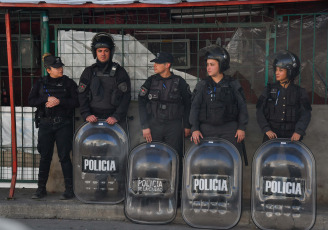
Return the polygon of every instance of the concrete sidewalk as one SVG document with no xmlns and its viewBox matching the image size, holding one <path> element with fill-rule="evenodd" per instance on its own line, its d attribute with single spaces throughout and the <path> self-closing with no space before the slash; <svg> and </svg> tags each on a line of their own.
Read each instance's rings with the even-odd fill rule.
<svg viewBox="0 0 328 230">
<path fill-rule="evenodd" d="M 75 198 L 71 200 L 59 200 L 61 193 L 48 193 L 48 196 L 39 200 L 32 200 L 30 198 L 36 189 L 16 189 L 14 199 L 8 199 L 9 192 L 9 188 L 0 188 L 0 216 L 10 218 L 42 219 L 50 219 L 54 218 L 59 219 L 70 219 L 93 220 L 105 220 L 128 221 L 124 214 L 124 207 L 123 203 L 116 205 L 88 204 L 84 204 Z M 257 229 L 251 219 L 250 210 L 250 202 L 244 201 L 242 216 L 236 228 L 240 227 L 252 229 Z M 316 223 L 313 229 L 328 229 L 328 207 L 318 205 L 317 212 Z M 182 218 L 181 213 L 179 208 L 177 216 L 173 223 L 176 224 L 186 224 Z"/>
</svg>

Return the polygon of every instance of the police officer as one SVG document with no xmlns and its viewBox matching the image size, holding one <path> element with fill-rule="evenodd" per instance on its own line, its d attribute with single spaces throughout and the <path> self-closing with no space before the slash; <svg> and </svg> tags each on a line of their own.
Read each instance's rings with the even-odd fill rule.
<svg viewBox="0 0 328 230">
<path fill-rule="evenodd" d="M 311 118 L 311 105 L 307 94 L 304 88 L 299 87 L 298 85 L 294 84 L 294 80 L 300 71 L 300 62 L 298 57 L 290 51 L 284 50 L 286 51 L 280 51 L 275 54 L 275 58 L 273 62 L 273 69 L 276 76 L 276 82 L 267 86 L 258 100 L 256 108 L 257 121 L 264 135 L 263 142 L 264 142 L 270 139 L 279 138 L 290 138 L 292 142 L 301 140 L 304 135 Z"/>
<path fill-rule="evenodd" d="M 39 169 L 38 188 L 32 198 L 35 199 L 41 198 L 47 195 L 46 188 L 55 142 L 57 146 L 58 154 L 61 165 L 65 183 L 65 192 L 62 194 L 61 199 L 69 199 L 74 197 L 72 175 L 72 165 L 70 157 L 70 152 L 72 148 L 73 128 L 73 122 L 74 108 L 78 107 L 77 85 L 74 81 L 63 74 L 63 64 L 60 58 L 47 53 L 43 57 L 44 66 L 49 74 L 38 80 L 34 85 L 29 95 L 29 105 L 37 107 L 36 118 L 36 124 L 39 128 L 38 135 L 38 150 L 41 155 Z"/>
<path fill-rule="evenodd" d="M 94 123 L 98 121 L 98 119 L 105 119 L 109 125 L 113 125 L 117 123 L 127 132 L 126 120 L 128 108 L 131 98 L 131 86 L 130 79 L 125 69 L 118 64 L 112 61 L 115 50 L 114 40 L 110 34 L 101 32 L 94 36 L 91 43 L 91 48 L 93 56 L 96 60 L 96 63 L 86 68 L 81 75 L 78 89 L 79 93 L 80 112 L 84 120 L 88 122 Z M 96 199 L 101 199 L 105 197 L 108 191 L 107 187 L 108 179 L 108 175 L 97 175 L 96 178 L 98 181 L 98 187 L 95 193 Z"/>
<path fill-rule="evenodd" d="M 229 53 L 223 48 L 217 45 L 213 45 L 208 47 L 203 48 L 202 52 L 205 52 L 205 57 L 207 68 L 208 77 L 201 81 L 197 84 L 193 93 L 193 98 L 190 115 L 190 122 L 192 126 L 192 135 L 191 139 L 195 144 L 199 143 L 201 138 L 208 137 L 217 137 L 225 139 L 232 143 L 241 151 L 240 143 L 244 140 L 246 126 L 248 122 L 248 115 L 244 92 L 239 82 L 223 72 L 229 69 L 230 59 Z"/>
<path fill-rule="evenodd" d="M 154 62 L 154 69 L 155 75 L 150 76 L 141 87 L 138 98 L 139 106 L 140 121 L 143 135 L 147 142 L 158 141 L 163 141 L 176 150 L 179 156 L 179 176 L 178 191 L 181 191 L 182 181 L 182 167 L 183 145 L 183 134 L 185 137 L 190 136 L 190 125 L 188 119 L 190 111 L 191 101 L 191 96 L 190 87 L 183 78 L 169 71 L 174 59 L 172 55 L 166 52 L 157 53 L 157 57 L 150 62 Z M 180 199 L 180 193 L 178 193 Z"/>
<path fill-rule="evenodd" d="M 112 125 L 116 123 L 120 124 L 126 131 L 126 118 L 129 105 L 131 98 L 131 88 L 130 79 L 125 69 L 118 64 L 112 61 L 115 50 L 115 46 L 113 38 L 107 33 L 100 32 L 93 37 L 91 46 L 93 57 L 96 58 L 96 63 L 86 68 L 81 75 L 78 89 L 79 93 L 80 111 L 83 119 L 89 122 L 96 122 L 100 119 L 105 119 L 108 124 Z"/>
<path fill-rule="evenodd" d="M 190 125 L 188 120 L 191 102 L 191 94 L 189 86 L 183 78 L 174 74 L 173 72 L 170 72 L 170 68 L 173 62 L 173 57 L 170 53 L 162 52 L 157 54 L 157 57 L 150 62 L 154 62 L 154 71 L 156 74 L 149 77 L 141 87 L 138 98 L 139 102 L 139 113 L 143 136 L 147 142 L 158 141 L 162 141 L 173 147 L 182 157 L 183 136 L 181 135 L 190 136 Z"/>
</svg>

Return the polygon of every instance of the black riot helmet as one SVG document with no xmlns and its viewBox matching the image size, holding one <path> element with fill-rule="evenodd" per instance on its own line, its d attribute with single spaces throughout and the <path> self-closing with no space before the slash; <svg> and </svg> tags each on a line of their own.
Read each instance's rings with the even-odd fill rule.
<svg viewBox="0 0 328 230">
<path fill-rule="evenodd" d="M 101 33 L 97 33 L 92 39 L 91 46 L 92 53 L 94 58 L 98 57 L 97 56 L 95 51 L 99 48 L 109 48 L 110 50 L 110 60 L 112 60 L 115 51 L 115 47 L 114 40 L 110 34 L 103 32 L 99 32 Z"/>
<path fill-rule="evenodd" d="M 274 54 L 273 68 L 274 74 L 277 66 L 278 67 L 288 70 L 287 71 L 287 75 L 288 81 L 292 81 L 299 75 L 300 71 L 300 61 L 298 57 L 294 54 L 291 52 L 287 50 L 281 50 Z"/>
<path fill-rule="evenodd" d="M 205 60 L 207 61 L 207 59 L 213 59 L 218 61 L 219 63 L 219 68 L 220 73 L 222 73 L 228 69 L 230 68 L 230 56 L 226 49 L 217 45 L 210 45 L 212 46 L 205 47 L 200 50 L 200 54 L 201 56 L 205 56 Z"/>
</svg>

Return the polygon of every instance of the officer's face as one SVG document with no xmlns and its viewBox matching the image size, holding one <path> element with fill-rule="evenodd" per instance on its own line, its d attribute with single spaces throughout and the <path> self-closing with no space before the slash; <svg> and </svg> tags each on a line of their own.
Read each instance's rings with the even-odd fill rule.
<svg viewBox="0 0 328 230">
<path fill-rule="evenodd" d="M 276 76 L 276 80 L 278 81 L 283 82 L 287 80 L 287 70 L 280 67 L 276 67 L 276 71 L 275 72 Z"/>
<path fill-rule="evenodd" d="M 154 72 L 157 74 L 161 74 L 167 71 L 170 67 L 170 63 L 164 63 L 162 64 L 158 63 L 154 63 Z"/>
<path fill-rule="evenodd" d="M 51 69 L 47 69 L 47 71 L 52 78 L 58 78 L 63 76 L 63 67 L 56 68 L 52 67 L 49 68 Z"/>
<path fill-rule="evenodd" d="M 100 62 L 107 62 L 109 60 L 110 56 L 110 52 L 109 48 L 99 48 L 96 50 L 97 58 Z"/>
<path fill-rule="evenodd" d="M 214 77 L 218 75 L 219 73 L 219 62 L 217 60 L 211 59 L 207 59 L 207 72 L 209 76 Z"/>
</svg>

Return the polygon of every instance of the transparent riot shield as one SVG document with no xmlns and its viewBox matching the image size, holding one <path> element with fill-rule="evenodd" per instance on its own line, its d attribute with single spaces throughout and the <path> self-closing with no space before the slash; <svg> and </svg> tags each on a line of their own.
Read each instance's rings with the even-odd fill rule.
<svg viewBox="0 0 328 230">
<path fill-rule="evenodd" d="M 126 134 L 124 131 L 118 124 L 110 125 L 104 121 L 99 121 L 95 123 L 85 123 L 75 132 L 73 147 L 73 161 L 74 193 L 79 200 L 86 203 L 96 203 L 113 204 L 118 203 L 124 200 L 127 158 L 128 152 L 128 139 Z"/>
<path fill-rule="evenodd" d="M 241 215 L 242 171 L 242 161 L 239 152 L 233 144 L 223 139 L 218 139 L 214 140 L 205 139 L 200 144 L 191 146 L 185 156 L 184 163 L 182 194 L 182 205 L 181 210 L 183 218 L 187 224 L 193 227 L 215 229 L 227 229 L 235 226 L 238 222 Z"/>
<path fill-rule="evenodd" d="M 316 188 L 315 161 L 311 152 L 302 142 L 291 142 L 290 139 L 275 139 L 266 142 L 259 147 L 254 156 L 252 170 L 252 199 L 251 204 L 252 219 L 257 226 L 262 229 L 309 229 L 314 225 L 316 208 Z"/>
<path fill-rule="evenodd" d="M 125 205 L 125 213 L 128 219 L 134 222 L 148 224 L 163 224 L 171 222 L 176 217 L 177 201 L 177 194 L 178 158 L 176 151 L 165 143 L 153 142 L 151 143 L 143 143 L 133 149 L 129 156 L 128 162 L 127 185 Z"/>
</svg>

